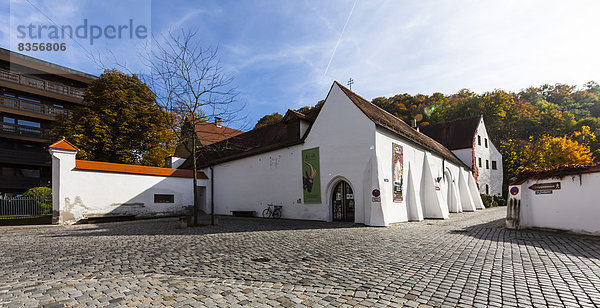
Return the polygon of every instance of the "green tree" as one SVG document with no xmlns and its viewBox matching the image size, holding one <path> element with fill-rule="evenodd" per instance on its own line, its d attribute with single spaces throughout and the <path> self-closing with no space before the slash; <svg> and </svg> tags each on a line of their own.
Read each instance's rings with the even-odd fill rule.
<svg viewBox="0 0 600 308">
<path fill-rule="evenodd" d="M 83 159 L 118 163 L 135 164 L 153 166 L 162 166 L 166 157 L 173 153 L 173 138 L 162 112 L 149 88 L 136 76 L 128 75 L 115 69 L 107 70 L 87 88 L 84 97 L 84 106 L 75 108 L 69 116 L 59 116 L 52 132 L 54 140 L 64 137 L 79 148 L 78 158 Z"/>
</svg>

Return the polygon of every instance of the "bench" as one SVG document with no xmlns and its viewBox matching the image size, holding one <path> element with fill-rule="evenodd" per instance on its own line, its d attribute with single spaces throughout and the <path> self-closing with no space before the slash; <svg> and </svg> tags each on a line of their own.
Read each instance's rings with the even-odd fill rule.
<svg viewBox="0 0 600 308">
<path fill-rule="evenodd" d="M 256 212 L 254 211 L 232 211 L 231 210 L 232 216 L 237 217 L 254 217 Z"/>
</svg>

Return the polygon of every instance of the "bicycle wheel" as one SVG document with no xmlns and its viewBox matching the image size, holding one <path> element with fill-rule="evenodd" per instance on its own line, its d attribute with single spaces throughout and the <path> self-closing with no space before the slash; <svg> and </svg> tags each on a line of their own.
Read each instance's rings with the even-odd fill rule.
<svg viewBox="0 0 600 308">
<path fill-rule="evenodd" d="M 281 218 L 281 210 L 274 210 L 272 214 L 273 218 L 277 219 L 280 218 Z"/>
<path fill-rule="evenodd" d="M 271 212 L 270 209 L 266 208 L 268 209 L 263 210 L 262 215 L 263 218 L 269 218 L 271 216 Z"/>
</svg>

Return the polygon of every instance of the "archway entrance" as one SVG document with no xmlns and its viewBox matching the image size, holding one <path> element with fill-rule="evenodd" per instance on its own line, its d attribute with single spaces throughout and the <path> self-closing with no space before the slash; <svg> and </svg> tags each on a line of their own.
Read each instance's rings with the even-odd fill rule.
<svg viewBox="0 0 600 308">
<path fill-rule="evenodd" d="M 336 184 L 332 194 L 332 199 L 333 221 L 345 221 L 354 222 L 355 218 L 355 206 L 354 195 L 351 186 L 347 182 L 342 180 Z"/>
</svg>

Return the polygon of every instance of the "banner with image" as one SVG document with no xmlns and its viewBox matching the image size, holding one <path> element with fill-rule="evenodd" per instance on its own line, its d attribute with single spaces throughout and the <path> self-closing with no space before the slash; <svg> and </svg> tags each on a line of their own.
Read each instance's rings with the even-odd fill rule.
<svg viewBox="0 0 600 308">
<path fill-rule="evenodd" d="M 392 145 L 392 174 L 393 198 L 393 202 L 403 202 L 403 193 L 402 189 L 403 185 L 403 150 L 402 146 L 394 143 Z"/>
<path fill-rule="evenodd" d="M 302 169 L 303 191 L 304 203 L 321 203 L 320 178 L 319 151 L 319 147 L 315 148 L 309 149 L 302 151 Z"/>
</svg>

